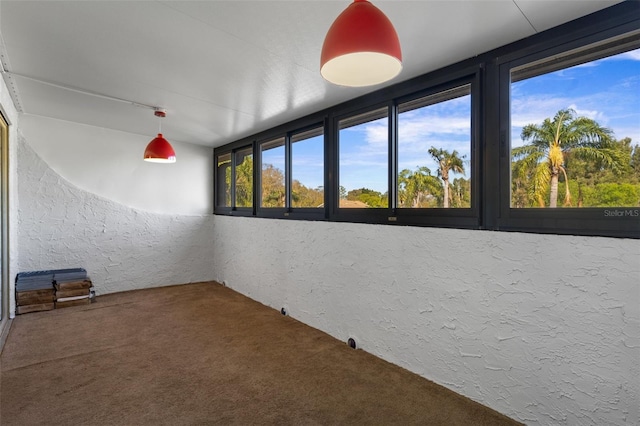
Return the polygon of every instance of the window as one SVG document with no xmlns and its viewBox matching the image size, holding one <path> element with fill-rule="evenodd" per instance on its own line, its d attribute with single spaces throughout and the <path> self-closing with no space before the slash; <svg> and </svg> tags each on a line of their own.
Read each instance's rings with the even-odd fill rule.
<svg viewBox="0 0 640 426">
<path fill-rule="evenodd" d="M 544 64 L 526 65 L 512 70 L 511 96 L 511 208 L 637 207 L 640 196 L 640 104 L 640 48 L 578 64 L 528 77 L 533 68 L 545 70 Z"/>
<path fill-rule="evenodd" d="M 324 156 L 324 127 L 316 124 L 299 130 L 284 132 L 285 136 L 274 138 L 268 138 L 263 142 L 256 143 L 260 160 L 259 205 L 256 214 L 261 217 L 296 217 L 312 219 L 324 219 L 325 211 L 324 175 L 325 171 Z"/>
<path fill-rule="evenodd" d="M 339 208 L 387 208 L 389 204 L 388 182 L 389 164 L 388 156 L 389 150 L 388 107 L 344 119 L 339 121 Z"/>
<path fill-rule="evenodd" d="M 324 131 L 323 127 L 318 127 L 307 131 L 296 133 L 291 136 L 291 168 L 292 172 L 291 189 L 291 207 L 298 208 L 322 208 L 324 205 Z"/>
<path fill-rule="evenodd" d="M 533 55 L 509 63 L 508 86 L 509 117 L 504 119 L 509 140 L 510 153 L 506 170 L 508 188 L 503 188 L 506 223 L 517 228 L 521 226 L 562 233 L 612 231 L 615 235 L 627 236 L 626 230 L 637 229 L 640 212 L 640 78 L 640 36 L 636 32 L 554 54 Z"/>
<path fill-rule="evenodd" d="M 324 127 L 316 127 L 309 130 L 296 132 L 286 136 L 260 143 L 259 148 L 261 161 L 260 208 L 285 208 L 289 210 L 299 208 L 312 208 L 316 209 L 324 207 Z M 289 159 L 292 167 L 287 167 Z"/>
<path fill-rule="evenodd" d="M 231 153 L 228 153 L 217 156 L 216 166 L 217 164 L 216 173 L 217 173 L 216 180 L 216 206 L 223 207 L 231 207 Z"/>
<path fill-rule="evenodd" d="M 260 183 L 261 189 L 260 193 L 261 207 L 277 207 L 284 208 L 286 204 L 285 183 L 285 138 L 283 137 L 271 141 L 260 144 L 261 160 L 261 178 Z"/>
<path fill-rule="evenodd" d="M 247 147 L 234 152 L 235 195 L 235 207 L 244 208 L 249 208 L 253 207 L 253 152 L 252 147 Z"/>
<path fill-rule="evenodd" d="M 397 208 L 471 208 L 471 85 L 456 88 L 403 103 L 398 106 L 398 147 Z"/>
<path fill-rule="evenodd" d="M 634 2 L 623 2 L 605 10 L 436 71 L 393 85 L 253 136 L 251 142 L 239 141 L 216 149 L 216 213 L 306 219 L 548 233 L 640 238 L 640 22 Z M 254 155 L 259 162 L 254 173 Z"/>
</svg>

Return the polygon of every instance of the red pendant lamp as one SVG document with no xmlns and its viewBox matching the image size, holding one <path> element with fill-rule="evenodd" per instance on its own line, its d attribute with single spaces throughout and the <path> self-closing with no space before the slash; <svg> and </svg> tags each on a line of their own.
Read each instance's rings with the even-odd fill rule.
<svg viewBox="0 0 640 426">
<path fill-rule="evenodd" d="M 176 160 L 175 151 L 168 141 L 163 136 L 161 130 L 161 120 L 160 123 L 158 136 L 152 140 L 147 146 L 144 153 L 144 160 L 149 162 L 164 163 L 174 163 Z M 166 116 L 166 111 L 160 109 L 156 109 L 153 114 L 161 119 Z"/>
<path fill-rule="evenodd" d="M 369 86 L 382 83 L 391 79 L 398 75 L 402 68 L 402 55 L 398 36 L 392 24 L 383 12 L 366 0 L 354 0 L 336 19 L 330 28 L 325 38 L 321 55 L 321 75 L 330 82 L 339 85 L 355 87 Z"/>
</svg>

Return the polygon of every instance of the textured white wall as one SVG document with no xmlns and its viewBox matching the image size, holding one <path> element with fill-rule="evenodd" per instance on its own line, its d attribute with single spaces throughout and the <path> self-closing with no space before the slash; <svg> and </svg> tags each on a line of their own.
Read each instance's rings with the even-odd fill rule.
<svg viewBox="0 0 640 426">
<path fill-rule="evenodd" d="M 19 270 L 23 271 L 77 267 L 87 268 L 98 294 L 173 284 L 213 280 L 212 260 L 214 251 L 213 237 L 213 215 L 157 214 L 134 209 L 83 190 L 68 182 L 49 167 L 21 137 L 18 146 L 19 245 L 20 249 Z"/>
<path fill-rule="evenodd" d="M 352 335 L 363 349 L 404 367 L 527 424 L 556 425 L 639 425 L 640 377 L 638 362 L 640 358 L 640 246 L 637 240 L 353 224 L 292 221 L 216 216 L 214 265 L 216 278 L 234 289 L 278 310 L 284 305 L 293 317 L 345 341 Z"/>
<path fill-rule="evenodd" d="M 213 208 L 212 200 L 213 188 L 212 180 L 213 152 L 211 148 L 171 141 L 176 153 L 177 161 L 173 164 L 161 164 L 142 161 L 145 147 L 155 135 L 155 129 L 150 129 L 149 136 L 144 136 L 38 116 L 23 114 L 21 118 L 20 129 L 28 143 L 51 168 L 67 180 L 82 189 L 130 207 L 158 213 L 211 215 Z"/>
</svg>

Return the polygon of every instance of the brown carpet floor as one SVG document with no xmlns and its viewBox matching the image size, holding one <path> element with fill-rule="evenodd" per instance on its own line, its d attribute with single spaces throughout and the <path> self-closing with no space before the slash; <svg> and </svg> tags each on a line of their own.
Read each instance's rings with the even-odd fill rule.
<svg viewBox="0 0 640 426">
<path fill-rule="evenodd" d="M 0 361 L 0 420 L 3 425 L 192 425 L 218 424 L 327 425 L 335 424 L 392 425 L 513 425 L 517 422 L 405 370 L 348 345 L 216 283 L 200 283 L 99 296 L 94 304 L 18 316 L 13 322 Z"/>
</svg>

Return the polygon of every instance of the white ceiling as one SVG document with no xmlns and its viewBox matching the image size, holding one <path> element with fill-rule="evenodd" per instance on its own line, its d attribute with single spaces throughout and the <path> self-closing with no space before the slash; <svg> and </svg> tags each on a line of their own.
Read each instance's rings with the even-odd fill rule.
<svg viewBox="0 0 640 426">
<path fill-rule="evenodd" d="M 151 110 L 82 93 L 88 91 L 167 109 L 167 117 L 161 123 L 167 139 L 215 147 L 292 120 L 378 89 L 384 85 L 356 89 L 335 86 L 323 80 L 319 72 L 320 51 L 327 29 L 349 1 L 13 1 L 1 0 L 0 5 L 0 53 L 7 83 L 18 108 L 22 112 L 151 136 L 157 131 L 158 123 Z M 391 19 L 399 35 L 404 58 L 402 74 L 385 85 L 394 84 L 490 50 L 620 2 L 613 0 L 572 0 L 420 1 L 378 0 L 373 2 Z"/>
</svg>

